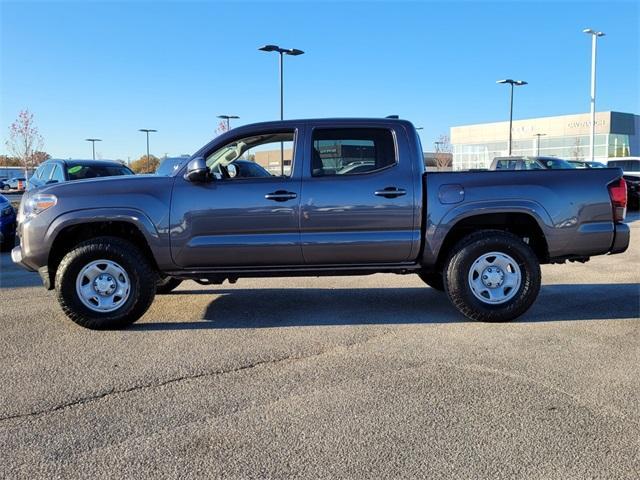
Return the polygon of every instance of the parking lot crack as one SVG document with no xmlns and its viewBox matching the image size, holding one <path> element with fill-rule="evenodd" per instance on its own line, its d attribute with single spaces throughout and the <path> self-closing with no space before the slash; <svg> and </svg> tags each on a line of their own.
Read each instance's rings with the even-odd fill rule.
<svg viewBox="0 0 640 480">
<path fill-rule="evenodd" d="M 305 355 L 287 355 L 282 357 L 255 361 L 238 367 L 190 374 L 168 379 L 160 382 L 150 383 L 118 389 L 113 388 L 106 391 L 67 402 L 49 408 L 23 413 L 19 413 L 0 417 L 0 422 L 15 420 L 51 414 L 70 408 L 80 406 L 115 395 L 121 395 L 151 389 L 159 388 L 184 381 L 195 380 L 202 378 L 233 374 L 264 366 L 288 362 L 301 361 L 326 355 L 338 350 L 353 348 L 388 334 L 389 331 L 381 334 L 370 336 L 363 340 L 340 344 L 329 348 Z"/>
</svg>

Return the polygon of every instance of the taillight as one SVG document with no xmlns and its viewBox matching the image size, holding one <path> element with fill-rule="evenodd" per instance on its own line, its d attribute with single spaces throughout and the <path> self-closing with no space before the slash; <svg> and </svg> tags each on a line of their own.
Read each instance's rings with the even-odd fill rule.
<svg viewBox="0 0 640 480">
<path fill-rule="evenodd" d="M 622 178 L 608 185 L 609 193 L 613 209 L 613 213 L 614 221 L 619 222 L 623 222 L 626 215 L 627 199 L 627 186 L 625 180 Z"/>
</svg>

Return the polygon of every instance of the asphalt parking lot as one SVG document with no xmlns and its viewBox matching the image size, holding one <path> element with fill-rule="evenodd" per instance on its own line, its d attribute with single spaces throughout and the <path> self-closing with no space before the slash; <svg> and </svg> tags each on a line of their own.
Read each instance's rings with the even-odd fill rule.
<svg viewBox="0 0 640 480">
<path fill-rule="evenodd" d="M 543 290 L 532 310 L 511 324 L 478 324 L 460 318 L 443 295 L 423 285 L 416 276 L 375 275 L 366 277 L 240 280 L 234 285 L 203 287 L 188 281 L 172 294 L 158 297 L 149 312 L 130 330 L 97 333 L 77 327 L 65 318 L 51 293 L 42 288 L 36 275 L 18 270 L 3 253 L 0 266 L 0 442 L 2 478 L 139 478 L 143 477 L 306 478 L 640 478 L 640 214 L 631 215 L 632 245 L 625 254 L 591 259 L 590 263 L 543 266 Z"/>
</svg>

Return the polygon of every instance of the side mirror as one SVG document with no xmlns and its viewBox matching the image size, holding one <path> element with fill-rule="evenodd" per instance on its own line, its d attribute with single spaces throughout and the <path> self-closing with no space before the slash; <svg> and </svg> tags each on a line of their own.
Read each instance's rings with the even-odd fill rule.
<svg viewBox="0 0 640 480">
<path fill-rule="evenodd" d="M 209 177 L 209 171 L 204 158 L 202 157 L 196 157 L 188 163 L 187 167 L 187 171 L 184 175 L 185 180 L 195 183 L 202 183 L 208 181 Z"/>
</svg>

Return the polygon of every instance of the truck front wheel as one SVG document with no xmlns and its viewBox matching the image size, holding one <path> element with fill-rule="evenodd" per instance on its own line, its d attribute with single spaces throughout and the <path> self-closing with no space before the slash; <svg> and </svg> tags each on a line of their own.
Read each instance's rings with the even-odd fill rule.
<svg viewBox="0 0 640 480">
<path fill-rule="evenodd" d="M 430 287 L 436 290 L 441 291 L 445 291 L 444 284 L 443 275 L 438 272 L 421 272 L 417 275 Z"/>
<path fill-rule="evenodd" d="M 133 244 L 120 238 L 105 236 L 82 242 L 65 255 L 57 269 L 55 282 L 58 301 L 66 315 L 77 324 L 90 329 L 114 329 L 124 327 L 134 322 L 144 314 L 153 302 L 158 276 L 143 253 Z"/>
<path fill-rule="evenodd" d="M 541 276 L 539 261 L 531 248 L 518 237 L 510 233 L 501 231 L 482 231 L 467 236 L 458 243 L 449 257 L 444 270 L 444 278 L 445 290 L 454 306 L 469 319 L 487 322 L 501 322 L 513 320 L 527 311 L 535 300 L 540 290 Z"/>
</svg>

